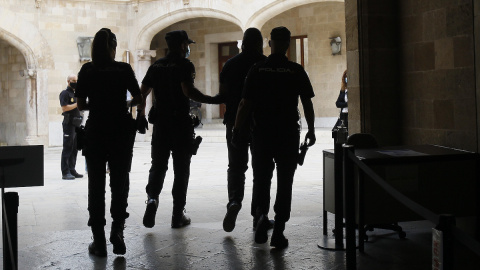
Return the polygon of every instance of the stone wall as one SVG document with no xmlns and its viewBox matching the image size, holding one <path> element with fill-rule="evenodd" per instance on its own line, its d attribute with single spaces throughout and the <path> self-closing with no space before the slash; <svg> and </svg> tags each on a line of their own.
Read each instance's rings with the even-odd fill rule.
<svg viewBox="0 0 480 270">
<path fill-rule="evenodd" d="M 403 128 L 404 144 L 438 144 L 467 150 L 476 151 L 477 147 L 475 76 L 474 57 L 473 12 L 472 1 L 466 0 L 449 0 L 445 1 L 429 0 L 422 1 L 411 0 L 407 1 L 399 1 L 401 28 L 401 71 L 403 114 L 404 121 Z"/>
<path fill-rule="evenodd" d="M 14 47 L 5 42 L 0 42 L 0 145 L 19 145 L 24 143 L 25 137 L 25 106 L 26 102 L 25 93 L 25 78 L 22 78 L 21 74 L 26 68 L 26 64 L 24 56 Z"/>
<path fill-rule="evenodd" d="M 41 2 L 40 7 L 34 12 L 39 15 L 33 21 L 38 27 L 43 36 L 48 40 L 49 44 L 53 51 L 53 60 L 55 64 L 55 70 L 48 70 L 48 104 L 49 126 L 49 145 L 61 145 L 62 141 L 62 130 L 61 121 L 63 120 L 62 111 L 60 106 L 58 97 L 60 92 L 65 89 L 67 84 L 66 77 L 72 73 L 78 73 L 83 63 L 79 61 L 79 55 L 76 40 L 78 36 L 88 36 L 93 37 L 98 30 L 103 27 L 110 28 L 117 36 L 118 43 L 116 61 L 124 61 L 123 56 L 128 47 L 128 27 L 126 18 L 128 6 L 124 4 L 107 1 L 103 3 L 98 1 L 65 1 L 57 0 L 55 1 Z"/>
</svg>

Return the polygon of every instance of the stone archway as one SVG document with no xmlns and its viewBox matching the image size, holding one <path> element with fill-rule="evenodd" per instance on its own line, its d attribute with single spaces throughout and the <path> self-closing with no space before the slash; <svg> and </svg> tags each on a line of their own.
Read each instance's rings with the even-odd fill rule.
<svg viewBox="0 0 480 270">
<path fill-rule="evenodd" d="M 245 25 L 245 29 L 249 27 L 255 27 L 261 29 L 264 24 L 269 20 L 274 17 L 286 11 L 296 7 L 304 5 L 313 3 L 328 2 L 344 2 L 344 0 L 290 0 L 288 1 L 277 1 L 273 3 L 269 4 L 258 10 L 248 19 Z"/>
<path fill-rule="evenodd" d="M 155 35 L 170 26 L 182 21 L 198 18 L 208 18 L 219 19 L 236 25 L 242 30 L 242 24 L 240 20 L 233 15 L 223 11 L 203 8 L 196 8 L 192 9 L 175 11 L 155 19 L 150 22 L 144 24 L 144 26 L 140 26 L 141 30 L 136 38 L 134 58 L 135 63 L 134 64 L 137 78 L 143 78 L 151 63 L 151 59 L 157 52 L 150 50 L 150 44 Z M 207 71 L 205 75 L 207 94 L 212 94 L 209 92 L 211 79 L 210 78 L 210 66 L 206 66 Z M 210 43 L 218 42 L 218 40 L 205 37 L 204 48 L 210 48 Z M 207 105 L 206 109 L 207 121 L 211 121 L 212 110 L 211 105 Z M 241 32 L 240 30 L 234 40 L 237 40 L 239 35 L 241 38 Z M 147 107 L 149 107 L 150 102 L 147 98 Z M 206 50 L 206 55 L 210 54 L 210 50 Z"/>
<path fill-rule="evenodd" d="M 166 14 L 155 19 L 151 21 L 140 27 L 141 29 L 137 32 L 139 33 L 136 38 L 137 42 L 136 41 L 135 46 L 136 50 L 141 50 L 149 48 L 151 41 L 155 35 L 163 29 L 171 25 L 184 20 L 195 18 L 205 17 L 212 18 L 221 19 L 232 23 L 238 25 L 243 28 L 243 25 L 240 19 L 231 14 L 219 10 L 215 10 L 203 8 L 196 8 L 192 9 L 180 10 Z"/>
<path fill-rule="evenodd" d="M 26 119 L 26 136 L 24 144 L 48 144 L 48 107 L 47 70 L 54 67 L 53 59 L 47 42 L 36 27 L 22 18 L 18 15 L 5 9 L 0 10 L 1 25 L 0 30 L 0 39 L 4 40 L 12 46 L 19 50 L 25 58 L 26 64 L 26 70 L 24 71 L 25 85 L 25 103 L 24 103 Z"/>
</svg>

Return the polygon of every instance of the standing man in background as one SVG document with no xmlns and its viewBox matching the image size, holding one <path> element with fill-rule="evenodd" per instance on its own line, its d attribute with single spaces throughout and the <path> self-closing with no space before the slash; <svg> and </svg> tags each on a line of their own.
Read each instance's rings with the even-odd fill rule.
<svg viewBox="0 0 480 270">
<path fill-rule="evenodd" d="M 84 177 L 76 171 L 75 167 L 78 153 L 76 144 L 77 141 L 75 127 L 79 127 L 83 119 L 77 106 L 77 101 L 74 95 L 77 82 L 77 76 L 74 74 L 70 74 L 67 78 L 68 87 L 59 94 L 61 108 L 62 108 L 64 119 L 62 123 L 63 131 L 63 148 L 61 158 L 61 162 L 62 180 L 73 180 L 76 178 L 80 178 Z"/>
</svg>

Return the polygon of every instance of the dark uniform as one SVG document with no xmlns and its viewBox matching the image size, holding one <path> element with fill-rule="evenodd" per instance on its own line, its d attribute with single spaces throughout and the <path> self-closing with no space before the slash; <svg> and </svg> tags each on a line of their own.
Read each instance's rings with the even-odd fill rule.
<svg viewBox="0 0 480 270">
<path fill-rule="evenodd" d="M 345 127 L 348 128 L 348 93 L 347 95 L 348 90 L 346 88 L 345 91 L 340 91 L 339 95 L 335 104 L 337 108 L 340 108 L 340 113 L 339 118 L 334 128 L 337 126 L 341 125 L 341 121 L 343 121 Z"/>
<path fill-rule="evenodd" d="M 135 132 L 135 123 L 128 111 L 126 100 L 127 89 L 133 97 L 140 94 L 139 86 L 132 69 L 130 65 L 122 62 L 113 62 L 101 68 L 96 67 L 91 63 L 84 64 L 79 72 L 76 93 L 76 97 L 88 98 L 89 114 L 85 129 L 86 137 L 83 152 L 87 160 L 89 187 L 88 208 L 90 216 L 88 226 L 102 226 L 106 225 L 105 214 L 105 188 L 106 180 L 105 169 L 107 161 L 110 167 L 110 186 L 112 195 L 110 212 L 114 223 L 122 224 L 129 215 L 126 210 L 129 187 L 129 180 L 128 175 L 130 170 Z"/>
<path fill-rule="evenodd" d="M 74 123 L 74 118 L 77 118 L 81 116 L 80 111 L 76 107 L 75 109 L 68 111 L 63 112 L 64 119 L 62 123 L 63 131 L 63 148 L 61 158 L 61 167 L 62 175 L 64 176 L 68 174 L 75 174 L 76 172 L 75 168 L 76 164 L 77 156 L 77 141 Z M 74 104 L 77 102 L 74 94 L 74 90 L 69 86 L 60 93 L 59 97 L 60 101 L 60 105 L 63 106 Z"/>
<path fill-rule="evenodd" d="M 299 97 L 312 98 L 314 94 L 309 78 L 301 65 L 288 60 L 284 54 L 272 54 L 264 61 L 258 63 L 250 70 L 245 82 L 245 90 L 242 97 L 253 102 L 253 115 L 254 127 L 252 136 L 253 141 L 252 162 L 254 177 L 254 184 L 257 188 L 253 192 L 253 196 L 257 201 L 257 217 L 261 215 L 267 215 L 269 210 L 270 192 L 271 181 L 276 163 L 277 175 L 277 193 L 274 207 L 275 215 L 275 224 L 283 224 L 289 220 L 290 216 L 293 178 L 297 166 L 300 131 L 299 127 L 300 115 L 298 109 Z"/>
<path fill-rule="evenodd" d="M 143 85 L 153 89 L 155 100 L 155 120 L 153 127 L 151 156 L 152 160 L 148 183 L 146 187 L 146 192 L 149 198 L 157 199 L 162 190 L 168 165 L 169 158 L 171 153 L 173 159 L 174 181 L 172 190 L 173 202 L 173 216 L 181 216 L 186 204 L 186 198 L 190 172 L 190 165 L 192 154 L 192 146 L 194 131 L 191 118 L 189 114 L 190 106 L 190 99 L 183 94 L 181 82 L 193 82 L 195 77 L 195 69 L 193 63 L 189 60 L 183 57 L 178 53 L 170 52 L 167 56 L 158 60 L 149 68 L 145 77 L 142 82 Z"/>
<path fill-rule="evenodd" d="M 241 204 L 244 198 L 245 180 L 245 173 L 248 168 L 248 144 L 232 146 L 232 132 L 235 122 L 238 108 L 242 95 L 245 78 L 250 68 L 257 62 L 266 59 L 264 55 L 254 50 L 243 51 L 243 52 L 228 60 L 224 66 L 220 74 L 220 83 L 225 85 L 228 90 L 228 94 L 226 102 L 226 110 L 223 123 L 226 125 L 226 135 L 228 151 L 228 156 L 229 160 L 227 182 L 228 180 L 228 188 L 229 204 L 233 202 Z M 252 215 L 255 215 L 256 206 L 252 205 Z"/>
</svg>

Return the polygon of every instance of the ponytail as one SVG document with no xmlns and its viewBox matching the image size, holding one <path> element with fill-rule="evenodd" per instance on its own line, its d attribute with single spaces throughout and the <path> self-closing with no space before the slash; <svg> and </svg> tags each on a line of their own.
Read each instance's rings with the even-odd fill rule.
<svg viewBox="0 0 480 270">
<path fill-rule="evenodd" d="M 103 66 L 113 61 L 111 54 L 111 50 L 116 49 L 116 38 L 114 34 L 110 30 L 106 28 L 101 28 L 95 35 L 94 39 L 92 43 L 92 61 L 95 66 Z"/>
</svg>

